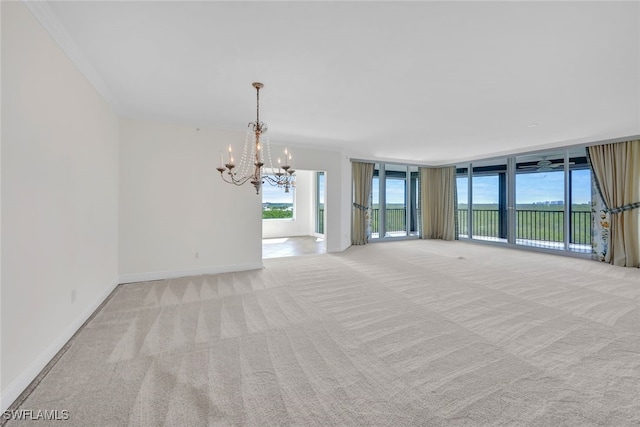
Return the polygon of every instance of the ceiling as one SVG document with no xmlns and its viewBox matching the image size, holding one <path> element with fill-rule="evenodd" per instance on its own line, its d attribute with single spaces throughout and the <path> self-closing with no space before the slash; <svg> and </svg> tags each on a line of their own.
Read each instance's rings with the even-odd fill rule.
<svg viewBox="0 0 640 427">
<path fill-rule="evenodd" d="M 640 2 L 625 2 L 249 2 L 55 1 L 28 6 L 121 117 L 243 130 L 255 117 L 255 92 L 250 83 L 260 81 L 266 85 L 261 92 L 261 119 L 268 123 L 271 142 L 341 150 L 355 158 L 403 161 L 436 165 L 545 148 L 591 142 L 640 134 Z"/>
</svg>

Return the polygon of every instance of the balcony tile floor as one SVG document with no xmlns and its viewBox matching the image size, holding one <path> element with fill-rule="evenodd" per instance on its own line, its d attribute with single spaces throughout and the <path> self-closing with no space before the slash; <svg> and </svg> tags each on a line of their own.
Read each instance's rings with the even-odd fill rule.
<svg viewBox="0 0 640 427">
<path fill-rule="evenodd" d="M 324 238 L 311 236 L 298 236 L 294 237 L 272 238 L 262 240 L 262 255 L 263 259 L 270 258 L 288 257 L 315 254 L 324 254 L 326 251 Z"/>
</svg>

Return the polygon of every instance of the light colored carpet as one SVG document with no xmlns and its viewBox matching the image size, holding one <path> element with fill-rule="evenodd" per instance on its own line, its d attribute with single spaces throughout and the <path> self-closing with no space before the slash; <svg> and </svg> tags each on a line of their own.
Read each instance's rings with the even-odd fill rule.
<svg viewBox="0 0 640 427">
<path fill-rule="evenodd" d="M 354 247 L 344 253 L 267 260 L 265 270 L 122 285 L 20 408 L 69 410 L 70 421 L 54 425 L 98 426 L 301 425 L 447 426 L 505 425 L 526 426 L 640 425 L 640 270 L 617 268 L 595 262 L 456 242 L 406 241 Z M 9 422 L 9 426 L 30 424 Z"/>
</svg>

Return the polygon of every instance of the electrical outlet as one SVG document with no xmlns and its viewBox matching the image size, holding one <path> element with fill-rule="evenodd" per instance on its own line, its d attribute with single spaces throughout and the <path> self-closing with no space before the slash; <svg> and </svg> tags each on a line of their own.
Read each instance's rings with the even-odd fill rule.
<svg viewBox="0 0 640 427">
<path fill-rule="evenodd" d="M 199 258 L 199 252 L 195 252 L 195 257 L 196 259 Z"/>
<path fill-rule="evenodd" d="M 74 288 L 71 292 L 71 303 L 75 303 L 76 299 L 76 291 Z"/>
</svg>

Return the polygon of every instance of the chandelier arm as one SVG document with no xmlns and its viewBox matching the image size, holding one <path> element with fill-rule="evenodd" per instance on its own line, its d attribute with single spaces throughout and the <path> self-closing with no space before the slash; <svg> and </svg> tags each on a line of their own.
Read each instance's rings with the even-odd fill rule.
<svg viewBox="0 0 640 427">
<path fill-rule="evenodd" d="M 263 182 L 267 181 L 266 182 L 273 186 L 278 185 L 280 184 L 280 180 L 277 180 L 273 178 L 274 177 L 268 175 L 264 175 L 263 178 Z"/>
<path fill-rule="evenodd" d="M 237 180 L 234 179 L 232 183 L 238 186 L 244 185 L 247 182 L 254 178 L 251 176 L 247 176 Z"/>
<path fill-rule="evenodd" d="M 232 174 L 227 173 L 227 175 L 230 175 L 230 179 L 226 177 L 225 177 L 224 173 L 221 172 L 221 176 L 224 182 L 231 184 L 237 185 L 238 186 L 242 185 L 248 181 L 248 180 L 254 178 L 251 176 L 246 176 L 242 178 L 238 179 L 234 178 L 234 175 Z"/>
<path fill-rule="evenodd" d="M 295 187 L 295 181 L 293 180 L 294 176 L 292 175 L 280 174 L 282 175 L 276 175 L 275 179 L 273 176 L 265 175 L 262 177 L 264 182 L 268 183 L 273 186 L 291 187 Z"/>
<path fill-rule="evenodd" d="M 225 174 L 221 173 L 221 177 L 223 180 L 225 182 L 230 184 L 234 184 L 235 183 L 231 180 L 229 180 L 223 175 Z"/>
</svg>

